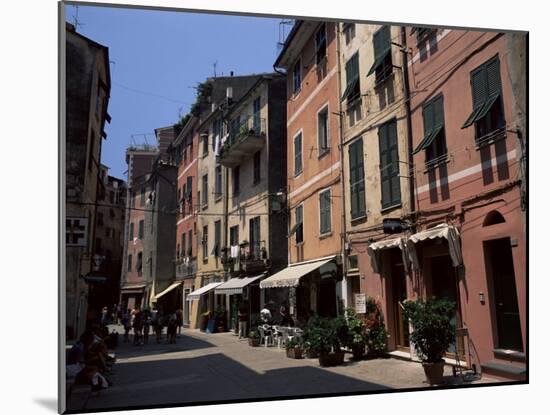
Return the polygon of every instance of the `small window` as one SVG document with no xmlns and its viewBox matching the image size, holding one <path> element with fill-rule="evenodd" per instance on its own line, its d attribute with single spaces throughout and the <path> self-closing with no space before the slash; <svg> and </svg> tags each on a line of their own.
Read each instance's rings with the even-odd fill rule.
<svg viewBox="0 0 550 415">
<path fill-rule="evenodd" d="M 131 197 L 130 202 L 131 208 L 135 208 L 136 194 L 136 192 L 134 191 L 131 192 Z"/>
<path fill-rule="evenodd" d="M 345 42 L 347 46 L 355 36 L 355 24 L 353 23 L 345 23 L 343 29 L 344 34 L 345 38 Z"/>
<path fill-rule="evenodd" d="M 331 192 L 329 188 L 328 190 L 324 191 L 319 194 L 320 219 L 320 234 L 322 235 L 331 232 Z"/>
<path fill-rule="evenodd" d="M 136 267 L 136 271 L 137 271 L 140 276 L 142 272 L 142 267 L 143 263 L 142 261 L 143 257 L 142 252 L 139 252 L 137 256 Z"/>
<path fill-rule="evenodd" d="M 134 223 L 130 223 L 129 228 L 129 239 L 130 241 L 134 239 Z"/>
<path fill-rule="evenodd" d="M 329 148 L 328 113 L 328 105 L 318 113 L 317 128 L 318 137 L 319 155 L 321 155 L 327 152 Z"/>
<path fill-rule="evenodd" d="M 222 169 L 221 165 L 217 165 L 215 168 L 215 200 L 218 201 L 221 199 L 222 195 Z"/>
<path fill-rule="evenodd" d="M 176 254 L 176 258 L 179 259 L 180 257 L 180 245 L 181 244 L 177 243 Z"/>
<path fill-rule="evenodd" d="M 207 207 L 208 203 L 208 176 L 206 173 L 204 176 L 203 174 L 202 187 L 202 202 L 201 200 L 202 206 L 203 208 Z"/>
<path fill-rule="evenodd" d="M 144 233 L 144 220 L 140 220 L 139 222 L 138 231 L 138 237 L 139 239 L 143 239 Z"/>
<path fill-rule="evenodd" d="M 230 227 L 230 246 L 235 246 L 239 245 L 239 226 L 237 225 Z"/>
<path fill-rule="evenodd" d="M 303 205 L 300 205 L 296 207 L 295 212 L 295 240 L 297 244 L 302 242 L 304 241 L 303 234 Z"/>
<path fill-rule="evenodd" d="M 239 195 L 240 189 L 240 166 L 237 166 L 232 169 L 232 176 L 233 180 L 232 185 L 233 189 L 233 196 L 235 197 Z"/>
<path fill-rule="evenodd" d="M 220 256 L 221 244 L 221 221 L 219 220 L 214 222 L 214 226 L 215 230 L 214 241 L 214 245 L 212 253 L 215 257 L 219 257 Z"/>
<path fill-rule="evenodd" d="M 354 269 L 358 269 L 358 256 L 356 255 L 352 255 L 348 256 L 348 267 L 350 270 Z"/>
<path fill-rule="evenodd" d="M 130 255 L 132 254 L 128 255 L 127 262 L 127 271 L 130 272 L 132 271 L 132 255 Z"/>
<path fill-rule="evenodd" d="M 359 138 L 351 144 L 348 149 L 349 155 L 349 167 L 351 210 L 351 219 L 357 219 L 366 215 L 365 184 L 364 162 L 363 145 L 363 139 Z"/>
<path fill-rule="evenodd" d="M 322 23 L 315 36 L 316 54 L 316 64 L 319 65 L 326 56 L 327 54 L 326 28 L 326 24 Z"/>
<path fill-rule="evenodd" d="M 207 226 L 203 226 L 202 243 L 203 256 L 203 260 L 206 261 L 208 260 L 208 226 L 206 225 Z"/>
<path fill-rule="evenodd" d="M 202 153 L 203 157 L 207 156 L 208 154 L 208 135 L 207 133 L 203 133 L 202 135 L 201 133 L 201 138 L 203 150 Z"/>
<path fill-rule="evenodd" d="M 302 133 L 300 132 L 299 134 L 294 137 L 294 174 L 295 176 L 299 175 L 302 171 L 303 168 L 302 163 Z"/>
<path fill-rule="evenodd" d="M 193 255 L 192 230 L 189 230 L 188 233 L 188 254 L 186 254 L 190 257 L 194 256 Z M 193 225 L 196 226 L 196 224 Z"/>
<path fill-rule="evenodd" d="M 97 225 L 99 226 L 103 226 L 104 224 L 104 217 L 102 212 L 98 212 L 97 215 Z"/>
<path fill-rule="evenodd" d="M 249 248 L 252 256 L 257 259 L 260 257 L 260 246 L 261 242 L 260 227 L 260 216 L 249 219 L 249 230 L 250 244 Z"/>
<path fill-rule="evenodd" d="M 184 257 L 186 256 L 186 233 L 184 232 L 183 231 L 180 237 L 181 239 L 181 256 Z"/>
<path fill-rule="evenodd" d="M 401 203 L 400 182 L 400 170 L 397 134 L 397 124 L 395 119 L 382 125 L 379 129 L 379 147 L 380 161 L 382 209 L 398 205 Z"/>
<path fill-rule="evenodd" d="M 293 74 L 293 93 L 296 94 L 300 91 L 301 87 L 301 59 L 298 59 L 298 60 L 294 66 L 292 74 Z"/>
<path fill-rule="evenodd" d="M 259 183 L 261 179 L 261 151 L 255 152 L 254 159 L 253 183 L 255 184 Z"/>
<path fill-rule="evenodd" d="M 142 187 L 140 191 L 140 206 L 142 206 L 142 208 L 145 204 L 145 187 Z"/>
</svg>

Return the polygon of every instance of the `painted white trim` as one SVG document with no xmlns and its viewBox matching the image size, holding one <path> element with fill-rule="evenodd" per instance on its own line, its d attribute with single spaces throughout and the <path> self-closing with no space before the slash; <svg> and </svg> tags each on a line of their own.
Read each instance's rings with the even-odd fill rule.
<svg viewBox="0 0 550 415">
<path fill-rule="evenodd" d="M 439 33 L 436 37 L 436 42 L 440 42 L 445 36 L 451 32 L 451 30 L 447 29 L 446 29 Z M 413 58 L 409 61 L 408 66 L 412 66 L 414 63 L 420 59 L 420 51 L 415 54 Z M 426 44 L 426 48 L 428 53 L 430 52 L 430 46 L 428 41 Z"/>
<path fill-rule="evenodd" d="M 324 261 L 328 260 L 335 259 L 340 255 L 338 254 L 333 254 L 331 255 L 319 258 L 308 260 L 300 262 L 290 263 L 287 268 L 290 267 L 307 264 L 311 263 Z"/>
<path fill-rule="evenodd" d="M 316 182 L 329 175 L 334 171 L 339 169 L 340 165 L 340 161 L 337 161 L 331 166 L 310 179 L 289 194 L 289 199 L 300 193 L 311 186 Z"/>
<path fill-rule="evenodd" d="M 185 175 L 190 168 L 197 162 L 197 158 L 195 158 L 183 171 L 178 177 L 178 180 Z"/>
<path fill-rule="evenodd" d="M 190 214 L 188 215 L 187 215 L 183 218 L 182 218 L 177 221 L 177 225 L 179 225 L 184 222 L 188 220 L 188 219 L 194 217 L 192 216 L 194 215 Z"/>
<path fill-rule="evenodd" d="M 326 131 L 327 135 L 327 147 L 323 150 L 328 151 L 329 148 L 330 150 L 330 141 L 331 137 L 330 132 L 330 123 L 329 118 L 330 120 L 329 113 L 330 115 L 329 106 L 329 101 L 326 101 L 325 103 L 321 105 L 316 114 L 316 132 L 317 144 L 318 148 L 317 149 L 318 157 L 319 157 L 321 153 L 321 149 L 319 141 L 319 113 L 323 112 L 326 108 L 327 114 L 327 127 Z"/>
<path fill-rule="evenodd" d="M 307 108 L 313 99 L 320 91 L 325 85 L 328 81 L 330 79 L 336 74 L 337 70 L 337 66 L 335 66 L 327 75 L 317 86 L 309 95 L 302 104 L 287 121 L 287 127 L 289 127 L 303 110 Z"/>
<path fill-rule="evenodd" d="M 473 166 L 460 171 L 456 173 L 450 175 L 447 179 L 447 184 L 454 182 L 467 177 L 481 172 L 483 168 L 481 163 L 480 163 Z M 497 164 L 503 161 L 514 159 L 516 156 L 516 151 L 514 148 L 505 155 L 498 156 L 491 159 L 491 168 L 495 168 Z M 439 187 L 441 183 L 440 182 L 439 177 L 435 182 L 431 182 L 418 188 L 418 194 L 422 194 L 430 190 L 430 187 L 433 186 Z"/>
</svg>

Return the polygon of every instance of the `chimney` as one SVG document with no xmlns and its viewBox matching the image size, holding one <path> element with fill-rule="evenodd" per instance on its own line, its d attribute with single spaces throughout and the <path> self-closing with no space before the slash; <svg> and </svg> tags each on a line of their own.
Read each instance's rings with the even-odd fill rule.
<svg viewBox="0 0 550 415">
<path fill-rule="evenodd" d="M 233 77 L 234 73 L 233 71 L 230 71 L 230 76 Z"/>
</svg>

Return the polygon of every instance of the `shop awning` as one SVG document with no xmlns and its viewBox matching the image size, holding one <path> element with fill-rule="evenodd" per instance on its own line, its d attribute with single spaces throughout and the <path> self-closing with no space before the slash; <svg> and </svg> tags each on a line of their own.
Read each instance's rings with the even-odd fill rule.
<svg viewBox="0 0 550 415">
<path fill-rule="evenodd" d="M 201 296 L 209 292 L 217 287 L 223 283 L 220 282 L 212 282 L 214 283 L 210 283 L 205 286 L 198 289 L 194 291 L 187 296 L 188 301 L 201 299 L 200 298 Z"/>
<path fill-rule="evenodd" d="M 454 267 L 459 267 L 462 263 L 462 257 L 459 238 L 459 233 L 456 227 L 445 224 L 441 224 L 432 228 L 415 234 L 410 237 L 407 242 L 407 249 L 409 253 L 409 257 L 415 269 L 419 269 L 419 262 L 416 251 L 416 244 L 423 241 L 436 239 L 437 238 L 442 238 L 447 239 L 449 248 L 449 253 Z"/>
<path fill-rule="evenodd" d="M 298 286 L 300 279 L 307 274 L 319 268 L 334 259 L 334 257 L 321 260 L 288 267 L 281 271 L 271 276 L 260 282 L 260 289 L 270 288 L 293 287 Z"/>
<path fill-rule="evenodd" d="M 237 278 L 233 278 L 223 283 L 215 288 L 215 294 L 220 294 L 224 295 L 227 294 L 231 295 L 236 294 L 243 294 L 243 288 L 255 281 L 263 277 L 263 274 L 258 276 L 252 277 Z"/>
<path fill-rule="evenodd" d="M 154 297 L 155 300 L 159 300 L 158 299 L 166 294 L 179 286 L 181 286 L 182 282 L 181 281 L 172 284 L 167 288 L 158 294 L 157 293 Z"/>
<path fill-rule="evenodd" d="M 142 293 L 144 290 L 146 286 L 145 284 L 141 285 L 133 285 L 125 286 L 121 287 L 121 292 L 126 293 Z"/>
<path fill-rule="evenodd" d="M 406 250 L 405 244 L 405 240 L 402 238 L 393 238 L 372 243 L 368 247 L 368 253 L 371 259 L 371 265 L 374 272 L 380 274 L 381 270 L 381 260 L 380 255 L 382 250 L 395 248 L 399 248 L 402 252 L 403 264 L 406 271 L 408 271 L 409 267 L 409 263 Z"/>
</svg>

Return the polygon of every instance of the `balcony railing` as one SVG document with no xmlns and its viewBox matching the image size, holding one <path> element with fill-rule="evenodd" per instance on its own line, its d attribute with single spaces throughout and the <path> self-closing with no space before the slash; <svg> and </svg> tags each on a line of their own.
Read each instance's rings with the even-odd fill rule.
<svg viewBox="0 0 550 415">
<path fill-rule="evenodd" d="M 234 272 L 240 271 L 250 273 L 264 271 L 269 265 L 269 260 L 265 241 L 260 241 L 253 244 L 246 242 L 240 244 L 239 247 L 237 257 L 231 257 L 231 247 L 223 248 L 221 254 L 221 261 L 224 266 Z"/>
<path fill-rule="evenodd" d="M 221 148 L 219 158 L 221 164 L 227 167 L 234 167 L 242 163 L 242 161 L 254 154 L 265 145 L 266 137 L 266 120 L 257 116 L 249 116 L 231 130 L 226 141 Z"/>
<path fill-rule="evenodd" d="M 197 264 L 196 257 L 180 257 L 176 259 L 176 279 L 184 279 L 194 277 L 197 271 Z"/>
</svg>

